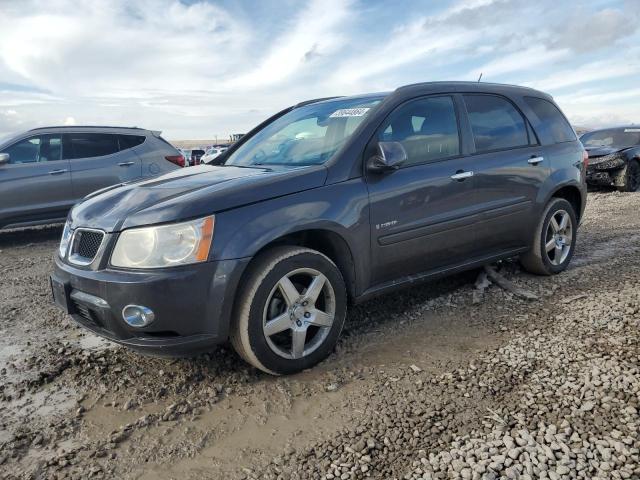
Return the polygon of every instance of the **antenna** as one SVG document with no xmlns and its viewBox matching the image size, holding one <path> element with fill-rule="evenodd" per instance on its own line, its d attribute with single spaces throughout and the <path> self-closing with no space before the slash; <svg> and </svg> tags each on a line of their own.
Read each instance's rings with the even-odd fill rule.
<svg viewBox="0 0 640 480">
<path fill-rule="evenodd" d="M 483 72 L 481 72 L 477 81 L 479 84 L 483 75 Z"/>
</svg>

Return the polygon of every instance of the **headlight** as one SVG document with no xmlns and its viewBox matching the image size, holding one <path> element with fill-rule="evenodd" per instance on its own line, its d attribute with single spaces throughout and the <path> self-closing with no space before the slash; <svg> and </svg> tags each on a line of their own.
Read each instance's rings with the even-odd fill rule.
<svg viewBox="0 0 640 480">
<path fill-rule="evenodd" d="M 123 231 L 118 239 L 111 258 L 111 264 L 116 267 L 137 268 L 158 268 L 203 262 L 208 259 L 214 231 L 214 215 L 188 222 L 152 227 L 136 228 Z"/>
<path fill-rule="evenodd" d="M 60 243 L 59 248 L 59 255 L 61 258 L 65 258 L 68 248 L 69 242 L 71 238 L 72 232 L 69 222 L 67 221 L 64 226 Z"/>
</svg>

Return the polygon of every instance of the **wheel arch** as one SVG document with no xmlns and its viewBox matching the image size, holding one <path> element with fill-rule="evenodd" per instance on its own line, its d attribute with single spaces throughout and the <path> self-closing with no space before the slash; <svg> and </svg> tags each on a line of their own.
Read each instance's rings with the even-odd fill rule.
<svg viewBox="0 0 640 480">
<path fill-rule="evenodd" d="M 292 246 L 305 247 L 322 253 L 334 262 L 341 273 L 347 287 L 348 300 L 352 301 L 356 294 L 357 289 L 356 284 L 357 280 L 355 259 L 348 243 L 343 236 L 333 230 L 325 228 L 307 228 L 286 233 L 274 238 L 260 246 L 253 256 L 252 262 L 259 256 L 266 251 L 277 246 Z M 250 269 L 246 268 L 243 277 L 244 277 Z"/>
<path fill-rule="evenodd" d="M 545 205 L 553 198 L 562 198 L 568 201 L 573 207 L 577 218 L 578 224 L 581 220 L 584 207 L 586 200 L 580 188 L 577 185 L 569 184 L 560 186 L 553 190 L 547 199 Z"/>
</svg>

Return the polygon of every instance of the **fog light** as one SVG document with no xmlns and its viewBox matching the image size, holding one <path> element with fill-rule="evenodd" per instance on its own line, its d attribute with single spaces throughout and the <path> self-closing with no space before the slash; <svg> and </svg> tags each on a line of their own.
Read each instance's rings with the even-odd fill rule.
<svg viewBox="0 0 640 480">
<path fill-rule="evenodd" d="M 150 324 L 155 319 L 155 315 L 153 311 L 147 307 L 135 305 L 128 305 L 122 310 L 122 315 L 125 322 L 131 326 L 136 327 L 144 327 Z"/>
</svg>

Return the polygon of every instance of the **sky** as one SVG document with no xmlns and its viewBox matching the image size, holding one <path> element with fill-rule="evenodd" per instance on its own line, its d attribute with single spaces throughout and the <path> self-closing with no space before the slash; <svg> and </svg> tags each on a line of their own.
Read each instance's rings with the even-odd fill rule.
<svg viewBox="0 0 640 480">
<path fill-rule="evenodd" d="M 477 80 L 481 72 L 483 81 L 526 85 L 551 93 L 574 125 L 596 127 L 640 121 L 640 0 L 561 1 L 557 0 L 408 0 L 386 1 L 360 0 L 225 0 L 213 1 L 139 0 L 0 0 L 0 136 L 39 126 L 64 124 L 137 126 L 161 131 L 167 139 L 212 139 L 245 132 L 280 109 L 309 98 L 394 90 L 401 85 L 436 80 Z"/>
</svg>

